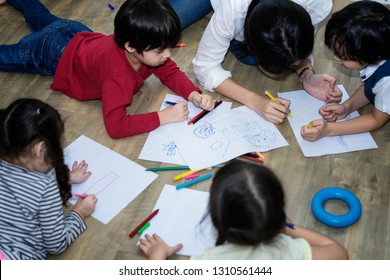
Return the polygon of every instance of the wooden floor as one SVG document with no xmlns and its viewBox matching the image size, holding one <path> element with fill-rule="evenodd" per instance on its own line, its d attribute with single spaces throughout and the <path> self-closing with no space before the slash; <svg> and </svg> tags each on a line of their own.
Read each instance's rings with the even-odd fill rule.
<svg viewBox="0 0 390 280">
<path fill-rule="evenodd" d="M 290 145 L 265 153 L 267 161 L 266 165 L 276 172 L 284 184 L 287 202 L 286 210 L 288 215 L 295 223 L 319 231 L 332 237 L 345 245 L 352 259 L 390 259 L 390 139 L 390 124 L 371 134 L 380 148 L 371 150 L 311 158 L 304 158 L 288 122 L 277 126 Z M 137 159 L 148 134 L 117 140 L 110 139 L 103 126 L 100 101 L 77 101 L 49 89 L 53 78 L 36 75 L 0 72 L 0 107 L 4 107 L 17 98 L 26 97 L 38 98 L 54 106 L 61 114 L 65 120 L 66 130 L 64 143 L 66 146 L 82 134 L 87 136 L 145 167 L 165 166 L 163 163 L 145 161 Z M 162 172 L 155 181 L 108 224 L 104 225 L 93 218 L 87 218 L 88 228 L 64 254 L 49 259 L 145 259 L 136 246 L 137 239 L 129 239 L 128 234 L 153 208 L 164 184 L 174 184 L 172 177 L 181 171 Z M 330 228 L 318 222 L 312 215 L 310 204 L 313 195 L 322 188 L 336 185 L 351 190 L 360 198 L 363 206 L 362 216 L 356 224 L 343 229 Z M 67 0 L 59 1 L 41 0 L 57 16 L 81 21 L 95 31 L 107 34 L 113 33 L 113 19 L 122 1 L 118 0 L 107 1 L 99 0 Z M 282 92 L 302 89 L 294 73 L 283 81 L 274 81 L 263 76 L 256 68 L 243 65 L 228 54 L 224 63 L 225 68 L 231 70 L 236 81 L 261 93 L 266 89 L 272 92 Z M 324 46 L 323 39 L 324 26 L 321 26 L 316 38 L 314 55 L 317 74 L 325 72 L 335 76 L 350 94 L 359 86 L 360 80 L 356 72 L 351 72 L 341 67 L 332 60 L 331 52 Z M 170 91 L 155 78 L 151 77 L 136 96 L 133 103 L 127 111 L 131 114 L 158 110 L 165 94 Z M 23 17 L 8 4 L 0 6 L 0 44 L 9 44 L 17 42 L 22 36 L 29 33 Z M 186 43 L 187 47 L 173 50 L 173 58 L 192 80 L 197 83 L 190 64 L 207 21 L 202 20 L 183 32 L 182 42 Z M 341 202 L 328 202 L 326 208 L 334 213 L 341 213 L 347 209 Z M 336 0 L 334 4 L 334 10 L 340 9 L 347 4 L 348 0 Z M 200 183 L 193 188 L 207 190 L 208 183 Z M 215 93 L 211 93 L 216 99 L 229 100 Z M 107 6 L 109 2 L 117 8 L 112 12 Z M 173 259 L 186 259 L 174 255 Z M 236 107 L 241 104 L 236 103 L 232 106 Z"/>
</svg>

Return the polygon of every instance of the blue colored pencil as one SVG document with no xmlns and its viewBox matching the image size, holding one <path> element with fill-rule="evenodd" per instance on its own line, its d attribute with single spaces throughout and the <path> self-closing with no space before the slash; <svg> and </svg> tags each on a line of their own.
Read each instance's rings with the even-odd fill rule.
<svg viewBox="0 0 390 280">
<path fill-rule="evenodd" d="M 198 178 L 188 181 L 177 186 L 176 187 L 177 190 L 190 186 L 197 183 L 208 179 L 212 177 L 214 175 L 210 173 L 208 174 L 206 174 Z"/>
</svg>

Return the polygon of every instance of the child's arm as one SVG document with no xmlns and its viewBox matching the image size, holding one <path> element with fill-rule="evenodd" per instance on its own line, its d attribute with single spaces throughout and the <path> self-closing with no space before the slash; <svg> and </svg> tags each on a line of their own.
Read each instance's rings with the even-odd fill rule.
<svg viewBox="0 0 390 280">
<path fill-rule="evenodd" d="M 157 234 L 153 234 L 153 236 L 146 234 L 145 237 L 147 239 L 140 239 L 140 243 L 139 247 L 146 256 L 151 260 L 164 260 L 171 256 L 183 248 L 183 244 L 178 244 L 174 246 L 168 246 L 163 239 L 160 238 Z"/>
<path fill-rule="evenodd" d="M 390 119 L 390 115 L 382 112 L 375 108 L 374 108 L 372 112 L 368 114 L 357 117 L 350 120 L 338 122 L 327 122 L 323 120 L 316 120 L 311 122 L 312 127 L 304 126 L 301 129 L 301 134 L 303 138 L 308 141 L 314 141 L 319 139 L 325 136 L 330 136 L 350 134 L 354 134 L 372 131 L 380 128 Z"/>
<path fill-rule="evenodd" d="M 312 251 L 312 255 L 313 259 L 317 260 L 321 259 L 332 260 L 343 259 L 345 260 L 349 258 L 348 253 L 344 247 L 336 241 L 320 233 L 300 226 L 296 226 L 296 228 L 292 229 L 288 227 L 285 227 L 285 233 L 290 236 L 294 238 L 302 238 L 306 240 L 310 244 Z"/>
</svg>

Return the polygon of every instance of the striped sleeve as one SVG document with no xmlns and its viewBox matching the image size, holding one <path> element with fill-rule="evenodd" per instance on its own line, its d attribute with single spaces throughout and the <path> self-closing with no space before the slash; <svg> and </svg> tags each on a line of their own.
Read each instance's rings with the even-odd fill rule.
<svg viewBox="0 0 390 280">
<path fill-rule="evenodd" d="M 42 196 L 39 208 L 39 219 L 43 237 L 43 245 L 49 254 L 56 255 L 61 253 L 67 249 L 81 233 L 86 230 L 86 226 L 84 222 L 78 214 L 72 211 L 65 218 L 64 216 L 62 204 L 58 189 L 56 182 L 53 182 L 53 184 L 47 188 L 46 192 Z"/>
</svg>

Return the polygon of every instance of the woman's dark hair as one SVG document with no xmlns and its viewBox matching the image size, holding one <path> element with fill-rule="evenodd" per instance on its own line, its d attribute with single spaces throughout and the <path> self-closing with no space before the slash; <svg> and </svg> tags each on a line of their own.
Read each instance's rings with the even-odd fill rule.
<svg viewBox="0 0 390 280">
<path fill-rule="evenodd" d="M 170 5 L 167 0 L 128 0 L 122 4 L 115 18 L 114 24 L 115 28 L 114 34 L 116 43 L 120 48 L 125 49 L 126 42 L 139 53 L 153 49 L 163 49 L 175 47 L 181 36 L 181 26 L 180 21 L 177 15 Z"/>
<path fill-rule="evenodd" d="M 263 166 L 236 160 L 226 165 L 215 174 L 210 191 L 210 197 L 209 210 L 213 224 L 217 230 L 218 234 L 216 245 L 222 244 L 226 241 L 237 244 L 246 245 L 254 245 L 272 240 L 283 229 L 286 218 L 284 210 L 284 194 L 281 183 L 271 170 Z"/>
<path fill-rule="evenodd" d="M 0 158 L 7 159 L 13 159 L 27 152 L 30 147 L 39 141 L 44 141 L 47 149 L 47 153 L 45 157 L 46 161 L 54 166 L 61 196 L 64 206 L 71 195 L 71 187 L 69 183 L 69 169 L 64 162 L 64 156 L 61 141 L 64 129 L 64 125 L 58 112 L 48 104 L 36 99 L 18 99 L 9 105 L 7 108 L 0 111 Z"/>
<path fill-rule="evenodd" d="M 339 58 L 356 61 L 362 64 L 374 64 L 383 59 L 388 59 L 390 56 L 390 11 L 383 5 L 379 3 L 371 1 L 359 1 L 350 4 L 339 11 L 334 13 L 326 25 L 325 36 L 325 43 Z"/>
<path fill-rule="evenodd" d="M 244 32 L 245 41 L 249 51 L 256 59 L 259 66 L 263 69 L 273 74 L 284 74 L 296 61 L 305 59 L 312 53 L 314 42 L 314 28 L 309 15 L 305 9 L 296 3 L 289 0 L 253 0 L 249 7 L 245 21 Z"/>
</svg>

